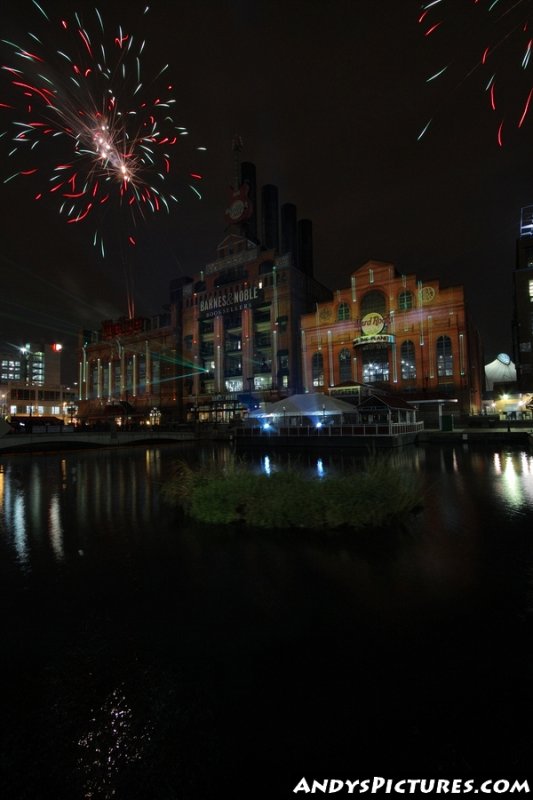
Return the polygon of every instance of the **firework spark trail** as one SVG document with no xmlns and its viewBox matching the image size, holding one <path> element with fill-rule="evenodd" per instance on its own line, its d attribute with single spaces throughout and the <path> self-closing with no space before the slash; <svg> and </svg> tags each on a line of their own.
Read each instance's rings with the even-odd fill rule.
<svg viewBox="0 0 533 800">
<path fill-rule="evenodd" d="M 533 79 L 531 75 L 533 40 L 533 0 L 463 0 L 460 7 L 456 0 L 432 0 L 424 3 L 418 20 L 425 36 L 430 40 L 444 36 L 453 13 L 454 22 L 465 36 L 466 48 L 457 47 L 457 42 L 453 43 L 454 58 L 431 73 L 425 82 L 430 83 L 450 74 L 455 57 L 467 56 L 474 51 L 474 60 L 458 83 L 462 83 L 474 73 L 483 69 L 489 70 L 489 75 L 483 88 L 487 94 L 490 108 L 498 116 L 496 137 L 499 145 L 504 146 L 504 130 L 511 124 L 519 129 L 523 127 L 529 114 L 533 92 Z M 425 135 L 432 121 L 428 121 L 418 136 L 419 141 Z M 466 14 L 471 14 L 469 18 L 470 25 L 466 24 Z"/>
<path fill-rule="evenodd" d="M 94 31 L 85 26 L 79 14 L 55 20 L 35 0 L 31 1 L 47 27 L 46 40 L 59 44 L 54 51 L 44 46 L 43 37 L 27 32 L 28 44 L 1 40 L 12 61 L 1 68 L 11 84 L 7 98 L 0 98 L 0 109 L 8 118 L 8 131 L 14 143 L 8 156 L 24 164 L 4 180 L 30 176 L 40 182 L 34 199 L 53 198 L 68 224 L 93 221 L 93 243 L 104 254 L 103 221 L 113 205 L 126 212 L 130 226 L 150 214 L 170 210 L 171 204 L 180 202 L 170 184 L 180 182 L 200 198 L 197 186 L 203 175 L 195 170 L 181 179 L 172 173 L 172 156 L 189 131 L 174 120 L 175 99 L 167 76 L 167 64 L 154 77 L 145 83 L 141 59 L 146 41 L 138 41 L 121 26 L 115 34 L 107 34 L 102 15 L 94 8 Z M 136 238 L 129 229 L 124 238 L 132 246 Z"/>
</svg>

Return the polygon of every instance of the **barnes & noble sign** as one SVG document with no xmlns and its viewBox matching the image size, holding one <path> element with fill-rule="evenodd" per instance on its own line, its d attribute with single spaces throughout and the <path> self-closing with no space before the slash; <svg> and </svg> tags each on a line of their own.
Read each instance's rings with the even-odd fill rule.
<svg viewBox="0 0 533 800">
<path fill-rule="evenodd" d="M 207 318 L 243 310 L 252 307 L 263 300 L 263 290 L 256 285 L 244 289 L 228 291 L 220 294 L 208 293 L 202 296 L 199 300 L 199 313 L 201 318 Z"/>
</svg>

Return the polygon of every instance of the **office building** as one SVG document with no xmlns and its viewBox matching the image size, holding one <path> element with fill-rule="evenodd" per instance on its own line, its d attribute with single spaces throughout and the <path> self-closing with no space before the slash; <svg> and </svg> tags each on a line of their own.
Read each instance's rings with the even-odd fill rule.
<svg viewBox="0 0 533 800">
<path fill-rule="evenodd" d="M 513 358 L 516 368 L 518 389 L 522 392 L 533 392 L 533 205 L 521 209 L 520 236 L 518 241 L 516 265 L 513 275 L 513 321 L 512 325 L 513 341 Z"/>
</svg>

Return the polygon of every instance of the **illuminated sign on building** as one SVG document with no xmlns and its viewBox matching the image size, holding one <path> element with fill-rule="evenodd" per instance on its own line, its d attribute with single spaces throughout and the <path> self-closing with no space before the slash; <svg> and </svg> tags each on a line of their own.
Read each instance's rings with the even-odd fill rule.
<svg viewBox="0 0 533 800">
<path fill-rule="evenodd" d="M 364 336 L 370 336 L 380 334 L 386 324 L 381 314 L 373 312 L 364 315 L 361 321 L 361 328 Z"/>
<path fill-rule="evenodd" d="M 220 272 L 221 270 L 236 266 L 256 260 L 259 252 L 258 248 L 253 248 L 248 250 L 242 251 L 229 255 L 214 262 L 207 264 L 204 271 L 206 275 L 211 275 Z"/>
<path fill-rule="evenodd" d="M 105 320 L 107 321 L 102 322 L 102 339 L 110 339 L 122 336 L 127 336 L 142 332 L 146 326 L 146 319 L 142 318 L 133 318 L 131 319 L 121 319 L 117 321 Z"/>
<path fill-rule="evenodd" d="M 353 347 L 368 344 L 393 344 L 396 338 L 392 335 L 384 334 L 374 334 L 372 335 L 367 335 L 356 337 L 353 341 Z"/>
<path fill-rule="evenodd" d="M 263 292 L 257 284 L 248 288 L 231 291 L 226 292 L 222 294 L 214 294 L 210 293 L 203 296 L 199 301 L 199 310 L 200 314 L 204 319 L 253 307 L 253 305 L 263 299 Z"/>
</svg>

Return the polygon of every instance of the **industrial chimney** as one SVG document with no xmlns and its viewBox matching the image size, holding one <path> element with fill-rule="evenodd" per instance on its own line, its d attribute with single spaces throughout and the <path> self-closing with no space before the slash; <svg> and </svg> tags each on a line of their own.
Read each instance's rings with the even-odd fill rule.
<svg viewBox="0 0 533 800">
<path fill-rule="evenodd" d="M 279 223 L 278 218 L 279 214 L 278 203 L 278 190 L 277 186 L 267 184 L 262 187 L 262 244 L 265 249 L 272 249 L 279 250 Z"/>
<path fill-rule="evenodd" d="M 313 252 L 312 229 L 312 221 L 307 219 L 298 220 L 298 252 L 297 265 L 300 270 L 310 277 L 313 277 Z"/>
<path fill-rule="evenodd" d="M 281 206 L 281 253 L 285 254 L 290 252 L 292 255 L 292 263 L 295 264 L 297 256 L 297 210 L 295 205 L 291 203 L 286 203 Z"/>
</svg>

